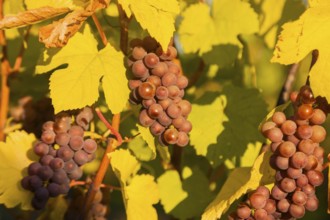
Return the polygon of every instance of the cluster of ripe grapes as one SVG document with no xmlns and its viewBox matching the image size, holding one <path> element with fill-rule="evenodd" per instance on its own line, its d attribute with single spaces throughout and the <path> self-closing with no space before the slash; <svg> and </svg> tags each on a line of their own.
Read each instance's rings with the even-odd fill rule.
<svg viewBox="0 0 330 220">
<path fill-rule="evenodd" d="M 317 102 L 309 86 L 303 86 L 298 93 L 292 93 L 290 98 L 293 104 L 295 111 L 294 115 L 288 119 L 283 112 L 275 112 L 272 117 L 272 120 L 264 123 L 261 128 L 263 135 L 272 141 L 270 148 L 273 153 L 270 159 L 270 164 L 272 168 L 276 170 L 274 187 L 270 190 L 262 185 L 251 193 L 247 202 L 239 206 L 237 210 L 230 218 L 237 219 L 273 220 L 282 219 L 298 219 L 303 217 L 306 211 L 313 211 L 317 210 L 319 202 L 315 194 L 315 188 L 323 183 L 324 177 L 322 173 L 322 169 L 324 150 L 319 144 L 326 138 L 326 130 L 320 125 L 325 122 L 327 114 Z"/>
<path fill-rule="evenodd" d="M 39 161 L 31 163 L 28 168 L 28 175 L 22 179 L 21 184 L 24 189 L 34 192 L 34 196 L 32 200 L 32 206 L 36 209 L 40 209 L 44 208 L 49 198 L 68 193 L 70 186 L 70 180 L 76 180 L 80 178 L 83 173 L 80 167 L 84 164 L 91 161 L 95 158 L 95 152 L 97 148 L 97 143 L 92 139 L 84 139 L 84 130 L 88 129 L 89 124 L 93 117 L 92 108 L 86 107 L 76 116 L 75 123 L 77 123 L 72 125 L 71 116 L 66 114 L 58 116 L 55 121 L 48 121 L 43 124 L 41 139 L 35 143 L 32 150 L 40 157 Z"/>
<path fill-rule="evenodd" d="M 81 219 L 82 211 L 84 203 L 84 200 L 86 192 L 78 189 L 80 191 L 72 193 L 74 194 L 72 200 L 71 200 L 68 208 L 64 218 L 66 220 L 77 220 Z M 86 218 L 86 220 L 107 220 L 106 216 L 107 212 L 108 211 L 107 206 L 102 203 L 103 199 L 103 194 L 101 190 L 99 189 L 96 193 L 96 194 L 93 200 L 91 209 L 90 209 Z"/>
<path fill-rule="evenodd" d="M 142 126 L 149 127 L 152 134 L 159 137 L 159 141 L 162 145 L 175 144 L 182 147 L 187 145 L 189 141 L 188 133 L 192 130 L 192 123 L 186 119 L 191 111 L 191 105 L 188 101 L 183 99 L 184 94 L 184 90 L 188 85 L 188 79 L 182 74 L 178 65 L 172 61 L 177 55 L 177 51 L 173 46 L 169 46 L 167 51 L 163 51 L 157 42 L 152 37 L 147 37 L 142 40 L 136 40 L 131 42 L 133 49 L 128 61 L 129 66 L 134 78 L 129 81 L 129 88 L 131 89 L 130 100 L 132 104 L 142 104 L 142 108 L 139 117 L 139 122 Z"/>
</svg>

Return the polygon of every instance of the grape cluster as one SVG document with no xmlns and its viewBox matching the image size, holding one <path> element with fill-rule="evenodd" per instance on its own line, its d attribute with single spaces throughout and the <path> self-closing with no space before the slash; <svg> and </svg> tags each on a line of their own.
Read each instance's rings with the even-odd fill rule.
<svg viewBox="0 0 330 220">
<path fill-rule="evenodd" d="M 270 148 L 273 153 L 270 159 L 270 166 L 276 170 L 275 181 L 273 188 L 269 191 L 266 187 L 261 186 L 250 195 L 247 202 L 240 205 L 235 213 L 230 217 L 233 219 L 254 219 L 258 220 L 287 219 L 298 219 L 303 217 L 306 211 L 315 211 L 318 207 L 319 202 L 315 194 L 315 188 L 323 183 L 324 177 L 322 173 L 322 169 L 324 150 L 319 144 L 326 138 L 326 131 L 321 125 L 326 121 L 326 114 L 322 107 L 314 97 L 312 92 L 309 86 L 303 86 L 298 93 L 292 93 L 290 98 L 293 104 L 295 112 L 293 116 L 288 118 L 283 112 L 275 112 L 272 117 L 272 120 L 264 123 L 261 129 L 262 133 L 272 142 Z"/>
<path fill-rule="evenodd" d="M 165 53 L 155 40 L 151 37 L 147 37 L 142 40 L 136 40 L 131 42 L 131 46 L 133 47 L 131 56 L 129 57 L 128 64 L 134 78 L 129 80 L 129 88 L 131 89 L 130 102 L 134 104 L 142 104 L 142 108 L 139 115 L 139 122 L 142 126 L 149 127 L 152 134 L 159 137 L 159 141 L 162 145 L 175 144 L 182 147 L 187 145 L 189 141 L 188 133 L 192 130 L 192 123 L 186 119 L 191 111 L 191 103 L 183 98 L 184 94 L 184 90 L 188 85 L 188 78 L 182 75 L 178 65 L 174 63 L 173 59 L 177 56 L 177 51 L 173 46 L 169 46 Z"/>
<path fill-rule="evenodd" d="M 36 209 L 41 209 L 45 207 L 49 197 L 55 197 L 61 194 L 66 194 L 70 188 L 70 180 L 78 180 L 83 174 L 80 166 L 93 160 L 95 156 L 94 152 L 97 150 L 97 143 L 92 139 L 84 139 L 84 130 L 88 129 L 89 123 L 93 118 L 93 114 L 91 108 L 85 107 L 76 117 L 75 124 L 72 125 L 71 116 L 66 114 L 58 116 L 55 121 L 48 121 L 43 124 L 41 139 L 34 144 L 33 149 L 34 153 L 40 157 L 39 161 L 31 163 L 28 168 L 28 175 L 22 179 L 21 184 L 25 189 L 34 192 L 34 197 L 32 201 L 32 206 Z"/>
</svg>

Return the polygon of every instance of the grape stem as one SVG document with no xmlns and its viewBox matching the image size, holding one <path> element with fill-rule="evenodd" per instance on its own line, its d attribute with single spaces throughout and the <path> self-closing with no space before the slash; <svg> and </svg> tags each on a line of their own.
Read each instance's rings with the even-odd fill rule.
<svg viewBox="0 0 330 220">
<path fill-rule="evenodd" d="M 120 22 L 120 47 L 122 52 L 126 55 L 127 55 L 128 51 L 128 27 L 130 20 L 130 18 L 128 18 L 125 12 L 120 4 L 117 4 L 119 14 Z"/>
<path fill-rule="evenodd" d="M 79 186 L 84 186 L 89 185 L 89 182 L 83 181 L 78 181 L 72 180 L 70 183 L 70 187 Z M 121 187 L 114 186 L 105 184 L 101 184 L 100 187 L 103 188 L 107 188 L 111 190 L 117 190 L 121 191 Z"/>
<path fill-rule="evenodd" d="M 99 108 L 96 108 L 95 110 L 97 114 L 100 119 L 111 132 L 116 138 L 118 142 L 118 146 L 120 146 L 122 144 L 123 140 L 119 132 L 116 131 L 106 119 L 103 115 Z"/>
</svg>

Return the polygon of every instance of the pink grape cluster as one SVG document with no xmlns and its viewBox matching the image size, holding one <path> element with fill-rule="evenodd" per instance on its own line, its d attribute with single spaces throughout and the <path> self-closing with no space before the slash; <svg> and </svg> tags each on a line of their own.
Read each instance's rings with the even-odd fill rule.
<svg viewBox="0 0 330 220">
<path fill-rule="evenodd" d="M 71 116 L 66 114 L 58 116 L 55 121 L 48 121 L 44 123 L 42 129 L 43 131 L 40 140 L 35 143 L 33 147 L 34 153 L 40 157 L 39 161 L 31 163 L 28 168 L 28 175 L 22 179 L 21 184 L 24 189 L 34 192 L 34 197 L 32 200 L 32 206 L 36 209 L 40 209 L 44 208 L 49 198 L 68 193 L 70 186 L 70 180 L 76 180 L 80 178 L 83 173 L 80 167 L 84 164 L 91 161 L 95 158 L 95 152 L 97 148 L 97 143 L 92 139 L 84 139 L 84 130 L 88 129 L 90 123 L 93 118 L 92 108 L 86 107 L 76 116 L 76 124 L 72 125 Z"/>
<path fill-rule="evenodd" d="M 147 37 L 142 40 L 136 40 L 131 43 L 133 48 L 127 64 L 134 78 L 129 80 L 129 88 L 131 89 L 130 102 L 134 104 L 142 104 L 142 108 L 139 115 L 139 122 L 142 126 L 149 127 L 152 134 L 159 137 L 159 142 L 163 145 L 175 144 L 182 147 L 187 145 L 189 141 L 188 133 L 192 130 L 192 124 L 187 118 L 191 110 L 191 103 L 183 98 L 184 94 L 184 90 L 188 85 L 188 78 L 182 75 L 178 65 L 172 61 L 177 55 L 177 51 L 173 46 L 169 46 L 165 53 L 157 42 L 152 37 Z"/>
<path fill-rule="evenodd" d="M 247 202 L 240 205 L 235 213 L 231 215 L 230 219 L 254 219 L 259 220 L 298 219 L 303 217 L 306 211 L 313 211 L 317 210 L 319 202 L 315 194 L 315 188 L 323 183 L 324 177 L 322 173 L 324 150 L 319 144 L 326 138 L 326 131 L 321 125 L 326 121 L 326 113 L 322 110 L 322 106 L 317 103 L 309 86 L 303 86 L 298 93 L 292 93 L 290 97 L 295 110 L 294 116 L 287 118 L 283 112 L 275 112 L 270 121 L 264 123 L 261 129 L 262 133 L 272 142 L 270 148 L 273 153 L 270 159 L 270 164 L 272 168 L 276 170 L 275 181 L 274 185 L 270 191 L 266 187 L 261 186 L 250 195 Z"/>
</svg>

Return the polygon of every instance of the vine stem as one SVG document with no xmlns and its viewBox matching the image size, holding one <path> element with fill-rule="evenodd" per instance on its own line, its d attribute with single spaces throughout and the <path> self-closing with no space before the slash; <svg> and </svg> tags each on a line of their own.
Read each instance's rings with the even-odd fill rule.
<svg viewBox="0 0 330 220">
<path fill-rule="evenodd" d="M 103 180 L 107 170 L 110 164 L 110 160 L 108 156 L 108 154 L 115 150 L 118 145 L 118 143 L 116 139 L 110 138 L 108 142 L 107 147 L 104 154 L 103 155 L 101 162 L 94 179 L 90 186 L 89 190 L 85 199 L 81 218 L 79 219 L 87 219 L 88 215 L 88 211 L 91 209 L 92 203 L 98 190 L 99 190 L 102 185 Z M 102 27 L 98 19 L 95 15 L 92 15 L 93 20 L 95 24 L 96 25 L 105 47 L 108 44 L 106 36 Z M 120 123 L 120 114 L 114 114 L 112 120 L 112 127 L 118 134 Z"/>
<path fill-rule="evenodd" d="M 8 59 L 7 48 L 7 44 L 4 30 L 0 30 L 0 44 L 2 47 L 2 52 L 3 56 L 1 60 L 1 97 L 0 108 L 0 141 L 4 141 L 5 135 L 4 131 L 7 119 L 8 108 L 9 102 L 10 93 L 10 89 L 8 85 L 8 77 L 10 73 L 11 70 L 10 65 Z M 0 20 L 4 17 L 3 10 L 3 6 L 4 0 L 0 0 Z"/>
<path fill-rule="evenodd" d="M 118 9 L 120 21 L 120 47 L 122 51 L 126 56 L 128 52 L 128 26 L 130 19 L 131 18 L 128 18 L 125 12 L 120 4 L 116 4 L 118 5 Z"/>
</svg>

